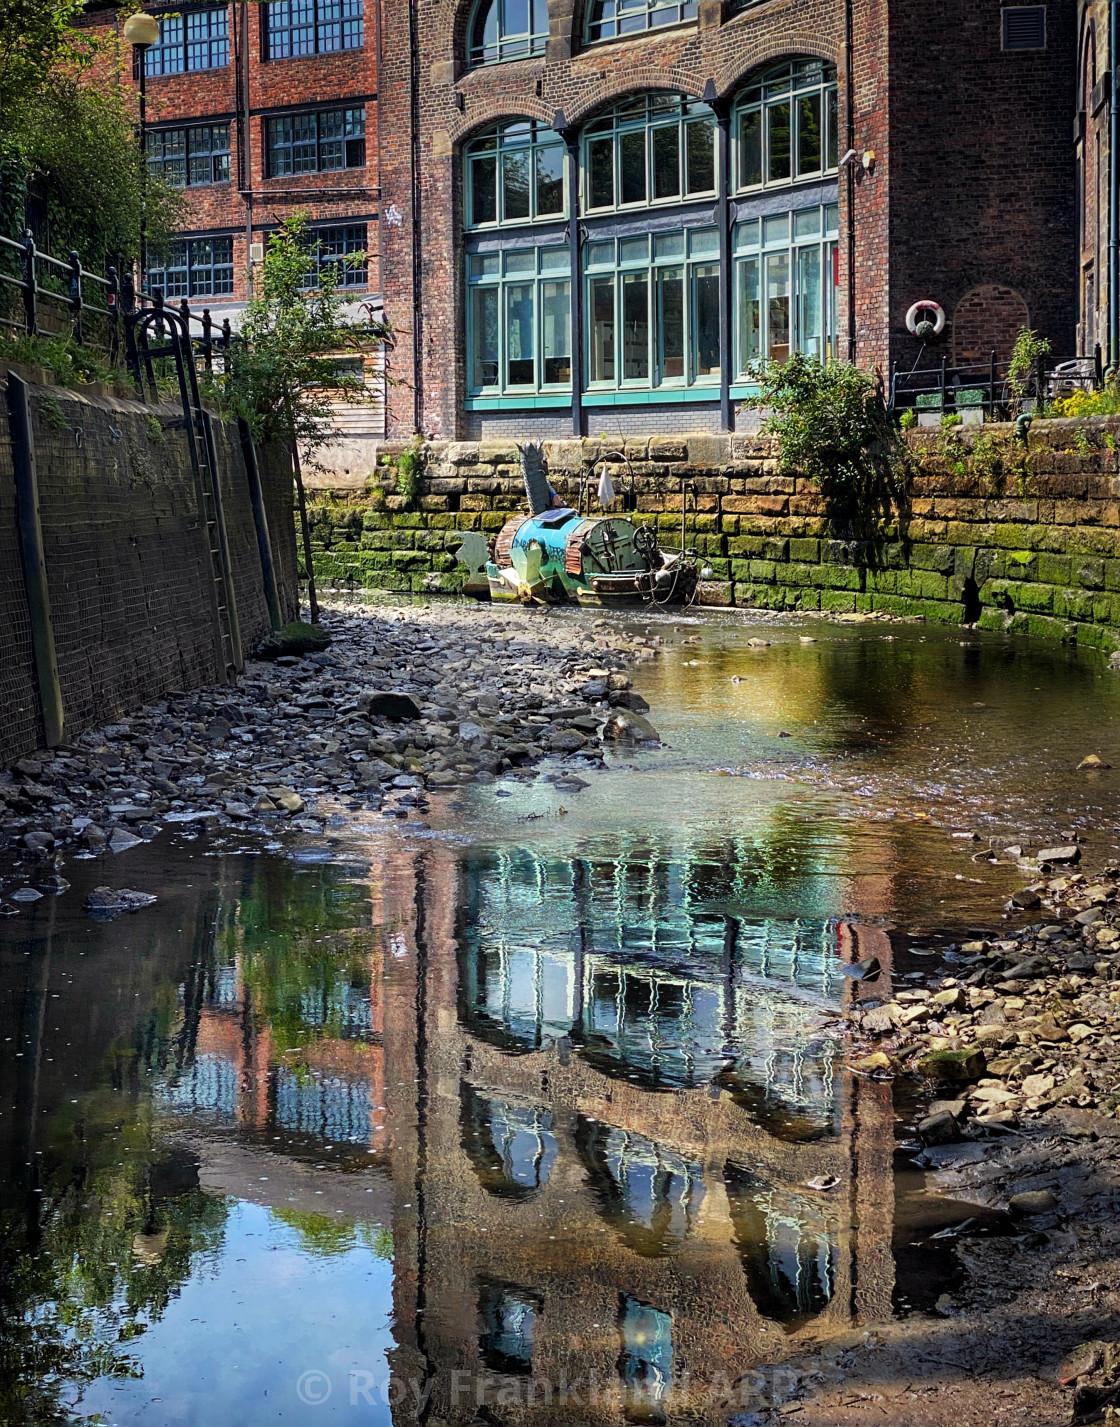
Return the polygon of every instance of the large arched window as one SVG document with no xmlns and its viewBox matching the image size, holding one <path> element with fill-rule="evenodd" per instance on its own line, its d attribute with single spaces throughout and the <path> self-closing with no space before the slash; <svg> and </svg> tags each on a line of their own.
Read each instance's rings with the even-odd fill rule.
<svg viewBox="0 0 1120 1427">
<path fill-rule="evenodd" d="M 591 123 L 586 130 L 583 145 L 584 184 L 583 201 L 585 212 L 675 203 L 716 193 L 715 119 L 710 107 L 677 94 L 652 94 L 625 101 Z"/>
<path fill-rule="evenodd" d="M 564 168 L 565 147 L 559 136 L 544 124 L 530 120 L 515 120 L 487 131 L 469 144 L 467 151 L 467 228 L 508 226 L 563 217 L 566 211 Z"/>
<path fill-rule="evenodd" d="M 698 14 L 698 0 L 590 0 L 588 8 L 587 38 L 589 42 L 612 39 L 673 25 L 696 19 Z"/>
<path fill-rule="evenodd" d="M 768 69 L 749 83 L 736 100 L 733 122 L 732 184 L 740 196 L 733 235 L 736 328 L 733 379 L 749 380 L 761 360 L 786 361 L 795 350 L 826 360 L 834 355 L 838 274 L 838 211 L 835 180 L 839 154 L 836 66 L 816 58 L 795 58 Z M 774 190 L 789 190 L 789 202 L 776 205 Z"/>
<path fill-rule="evenodd" d="M 471 66 L 495 63 L 543 54 L 547 43 L 549 28 L 547 0 L 478 0 L 471 21 L 468 59 Z"/>
</svg>

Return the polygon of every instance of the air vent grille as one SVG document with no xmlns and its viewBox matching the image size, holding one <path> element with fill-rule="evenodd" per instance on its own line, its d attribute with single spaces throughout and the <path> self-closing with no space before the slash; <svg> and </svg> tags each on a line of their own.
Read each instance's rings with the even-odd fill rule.
<svg viewBox="0 0 1120 1427">
<path fill-rule="evenodd" d="M 1046 49 L 1046 6 L 1010 6 L 1002 10 L 1002 46 L 1005 51 L 1040 50 Z"/>
</svg>

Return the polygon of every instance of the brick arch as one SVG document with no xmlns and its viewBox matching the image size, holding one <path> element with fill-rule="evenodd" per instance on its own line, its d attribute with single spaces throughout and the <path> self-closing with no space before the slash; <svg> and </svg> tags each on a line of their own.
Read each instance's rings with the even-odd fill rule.
<svg viewBox="0 0 1120 1427">
<path fill-rule="evenodd" d="M 650 65 L 629 71 L 604 93 L 596 94 L 564 114 L 571 128 L 580 128 L 591 118 L 625 99 L 652 92 L 664 92 L 681 94 L 690 99 L 700 99 L 706 81 L 695 73 L 679 68 L 668 69 Z"/>
<path fill-rule="evenodd" d="M 1000 362 L 1009 361 L 1018 332 L 1031 324 L 1027 303 L 1017 291 L 1005 285 L 986 284 L 974 288 L 957 302 L 952 317 L 952 333 L 954 361 L 957 366 L 986 363 L 994 349 Z"/>
<path fill-rule="evenodd" d="M 459 149 L 487 129 L 499 124 L 515 122 L 521 120 L 531 120 L 548 125 L 554 116 L 540 100 L 532 102 L 528 96 L 519 96 L 518 101 L 519 107 L 511 112 L 508 100 L 496 96 L 483 102 L 477 110 L 473 109 L 469 119 L 465 118 L 449 133 L 450 142 Z"/>
<path fill-rule="evenodd" d="M 721 99 L 731 98 L 756 73 L 778 63 L 800 58 L 815 58 L 835 65 L 839 74 L 842 69 L 842 55 L 838 47 L 834 49 L 822 43 L 820 33 L 800 32 L 795 28 L 782 33 L 781 38 L 757 45 L 745 61 L 735 47 L 730 47 L 733 57 L 718 69 L 714 77 L 717 93 Z M 740 16 L 732 25 L 748 17 Z"/>
</svg>

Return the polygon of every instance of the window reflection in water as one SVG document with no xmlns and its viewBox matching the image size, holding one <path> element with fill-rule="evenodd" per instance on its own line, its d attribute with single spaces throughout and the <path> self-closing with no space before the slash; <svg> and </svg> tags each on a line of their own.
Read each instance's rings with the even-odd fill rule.
<svg viewBox="0 0 1120 1427">
<path fill-rule="evenodd" d="M 834 1292 L 839 1226 L 820 1199 L 768 1184 L 741 1167 L 729 1164 L 724 1171 L 737 1247 L 746 1273 L 752 1298 L 759 1312 L 792 1330 L 825 1309 Z"/>
<path fill-rule="evenodd" d="M 603 1213 L 625 1244 L 643 1257 L 664 1257 L 678 1248 L 692 1228 L 705 1192 L 701 1166 L 637 1133 L 580 1118 L 577 1130 L 577 1145 Z"/>
<path fill-rule="evenodd" d="M 482 1184 L 493 1195 L 521 1199 L 547 1183 L 557 1156 L 557 1143 L 552 1131 L 552 1113 L 534 1106 L 518 1105 L 502 1099 L 486 1098 L 465 1081 L 460 1088 L 461 1107 L 460 1116 L 462 1143 Z"/>
<path fill-rule="evenodd" d="M 531 1372 L 535 1329 L 541 1310 L 540 1300 L 526 1290 L 496 1283 L 484 1283 L 481 1288 L 479 1299 L 480 1332 L 479 1345 L 483 1362 L 494 1371 L 507 1374 L 527 1374 Z"/>
<path fill-rule="evenodd" d="M 626 1421 L 633 1423 L 662 1424 L 667 1421 L 664 1405 L 672 1384 L 672 1320 L 670 1315 L 632 1297 L 626 1296 L 621 1299 L 619 1325 L 622 1347 L 618 1369 L 623 1383 Z"/>
</svg>

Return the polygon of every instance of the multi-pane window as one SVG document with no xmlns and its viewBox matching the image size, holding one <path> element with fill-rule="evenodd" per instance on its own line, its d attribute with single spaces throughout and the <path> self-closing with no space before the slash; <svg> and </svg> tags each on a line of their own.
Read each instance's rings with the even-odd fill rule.
<svg viewBox="0 0 1120 1427">
<path fill-rule="evenodd" d="M 159 40 L 144 53 L 145 75 L 153 76 L 197 71 L 228 66 L 229 60 L 229 29 L 228 8 L 224 7 L 187 10 L 184 14 L 161 19 L 159 23 Z"/>
<path fill-rule="evenodd" d="M 712 194 L 716 192 L 715 119 L 707 105 L 667 94 L 653 94 L 624 102 L 590 125 L 583 140 L 584 200 L 587 211 L 667 203 Z"/>
<path fill-rule="evenodd" d="M 546 126 L 535 121 L 519 120 L 489 131 L 471 144 L 467 152 L 467 227 L 474 228 L 518 224 L 565 216 L 565 146 L 558 136 Z"/>
<path fill-rule="evenodd" d="M 748 88 L 738 101 L 734 128 L 736 155 L 735 183 L 738 190 L 781 185 L 836 171 L 838 164 L 837 74 L 834 65 L 815 59 L 804 59 L 774 67 Z"/>
<path fill-rule="evenodd" d="M 271 60 L 360 48 L 363 44 L 363 0 L 265 0 L 265 51 L 267 59 Z"/>
<path fill-rule="evenodd" d="M 181 187 L 228 182 L 230 178 L 230 124 L 200 125 L 181 128 L 149 130 L 146 137 L 149 172 L 160 177 L 172 187 Z"/>
<path fill-rule="evenodd" d="M 600 239 L 586 243 L 584 251 L 585 289 L 585 326 L 588 348 L 587 380 L 589 388 L 676 387 L 718 382 L 720 373 L 719 268 L 719 239 L 717 228 L 701 227 L 629 237 Z"/>
<path fill-rule="evenodd" d="M 365 166 L 365 108 L 358 107 L 268 118 L 266 122 L 267 173 L 270 177 Z"/>
<path fill-rule="evenodd" d="M 836 357 L 838 252 L 838 206 L 814 206 L 752 219 L 736 224 L 733 239 L 737 340 L 736 369 L 740 376 L 750 378 L 763 360 L 784 362 L 796 351 L 827 361 Z"/>
<path fill-rule="evenodd" d="M 547 0 L 478 0 L 470 28 L 469 63 L 475 65 L 495 63 L 544 53 L 549 33 Z"/>
<path fill-rule="evenodd" d="M 571 322 L 570 255 L 566 246 L 541 247 L 508 248 L 503 251 L 469 253 L 467 260 L 468 303 L 467 314 L 468 382 L 472 394 L 528 393 L 571 387 Z"/>
<path fill-rule="evenodd" d="M 232 295 L 233 291 L 233 267 L 232 236 L 218 236 L 179 240 L 172 243 L 162 268 L 151 268 L 146 278 L 150 290 L 160 289 L 168 300 L 187 297 Z"/>
<path fill-rule="evenodd" d="M 592 0 L 588 10 L 587 38 L 591 42 L 616 38 L 696 19 L 698 12 L 697 0 Z"/>
<path fill-rule="evenodd" d="M 329 266 L 334 269 L 336 284 L 340 287 L 366 287 L 368 280 L 366 256 L 367 250 L 367 226 L 363 224 L 349 224 L 312 229 L 310 237 L 316 262 L 316 275 L 311 282 L 316 285 L 320 273 Z"/>
</svg>

